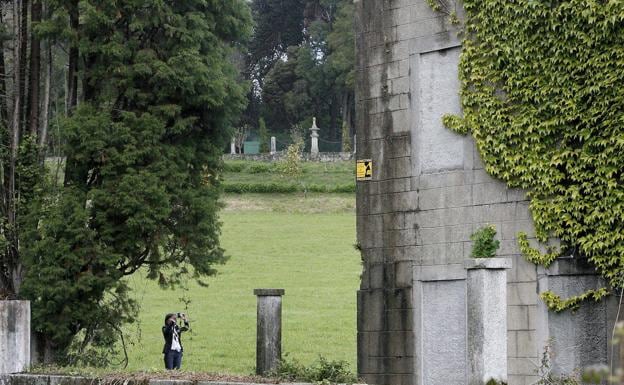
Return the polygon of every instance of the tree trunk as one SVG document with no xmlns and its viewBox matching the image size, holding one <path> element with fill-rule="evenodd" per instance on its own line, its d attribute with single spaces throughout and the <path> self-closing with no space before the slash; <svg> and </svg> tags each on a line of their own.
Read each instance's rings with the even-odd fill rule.
<svg viewBox="0 0 624 385">
<path fill-rule="evenodd" d="M 20 102 L 20 116 L 21 122 L 26 122 L 26 115 L 27 103 L 26 103 L 28 91 L 27 74 L 27 58 L 28 36 L 28 16 L 29 0 L 20 0 L 21 9 L 18 20 L 19 20 L 19 34 L 18 36 L 20 49 L 19 58 L 20 65 L 19 68 L 19 80 L 20 96 L 19 94 Z"/>
<path fill-rule="evenodd" d="M 30 135 L 35 136 L 37 135 L 39 128 L 40 81 L 41 66 L 40 53 L 40 41 L 34 33 L 31 33 L 30 48 L 30 84 L 28 98 L 29 102 L 28 107 L 28 128 Z M 31 14 L 31 28 L 40 22 L 42 14 L 42 4 L 40 0 L 36 0 L 32 3 Z"/>
<path fill-rule="evenodd" d="M 41 128 L 39 136 L 39 146 L 41 155 L 40 158 L 42 162 L 45 158 L 47 146 L 47 141 L 49 122 L 49 114 L 51 90 L 51 86 L 52 70 L 53 66 L 51 45 L 48 43 L 46 50 L 46 68 L 45 79 L 44 94 L 43 107 L 41 117 Z"/>
<path fill-rule="evenodd" d="M 67 109 L 68 115 L 71 115 L 77 105 L 78 81 L 78 73 L 77 75 L 79 56 L 78 44 L 79 22 L 79 15 L 78 0 L 71 0 L 67 4 L 70 21 L 70 28 L 74 36 L 70 44 L 68 67 L 67 92 Z"/>
<path fill-rule="evenodd" d="M 9 116 L 8 105 L 6 101 L 8 97 L 7 92 L 7 77 L 4 50 L 4 44 L 0 42 L 0 124 L 4 127 L 8 127 L 9 121 Z M 0 24 L 4 24 L 4 4 L 0 1 Z"/>
</svg>

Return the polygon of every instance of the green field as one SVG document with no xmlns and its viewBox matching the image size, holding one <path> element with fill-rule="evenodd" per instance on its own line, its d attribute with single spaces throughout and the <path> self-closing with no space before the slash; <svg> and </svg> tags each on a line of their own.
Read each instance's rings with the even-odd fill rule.
<svg viewBox="0 0 624 385">
<path fill-rule="evenodd" d="M 302 191 L 333 192 L 348 192 L 353 193 L 355 189 L 355 165 L 353 161 L 330 162 L 301 162 L 302 173 L 297 180 L 287 176 L 280 172 L 280 162 L 227 161 L 224 168 L 223 185 L 226 192 L 254 192 L 269 193 Z"/>
<path fill-rule="evenodd" d="M 231 260 L 219 268 L 220 274 L 208 280 L 210 286 L 206 288 L 189 283 L 189 290 L 162 291 L 155 284 L 137 277 L 131 278 L 131 283 L 142 306 L 139 324 L 130 329 L 134 344 L 129 349 L 129 370 L 143 370 L 156 369 L 162 366 L 162 336 L 160 330 L 166 312 L 186 311 L 192 321 L 192 331 L 183 337 L 185 352 L 183 368 L 187 370 L 240 374 L 250 374 L 255 368 L 255 339 L 256 299 L 252 292 L 254 288 L 285 288 L 286 294 L 283 298 L 283 351 L 291 357 L 309 364 L 321 355 L 334 360 L 346 360 L 355 372 L 356 348 L 356 296 L 361 268 L 359 255 L 354 248 L 355 234 L 354 194 L 309 194 L 305 198 L 300 194 L 274 195 L 263 194 L 225 196 L 226 207 L 220 216 L 223 222 L 222 244 Z M 187 310 L 181 298 L 191 299 Z"/>
</svg>

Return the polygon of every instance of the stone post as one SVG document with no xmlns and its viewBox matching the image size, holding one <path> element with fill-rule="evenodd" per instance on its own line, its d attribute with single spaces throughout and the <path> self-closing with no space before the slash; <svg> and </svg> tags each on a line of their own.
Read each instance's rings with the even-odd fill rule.
<svg viewBox="0 0 624 385">
<path fill-rule="evenodd" d="M 313 124 L 311 128 L 310 127 L 311 135 L 311 148 L 310 152 L 311 158 L 317 158 L 319 155 L 318 139 L 319 137 L 318 131 L 321 129 L 317 127 L 316 123 L 316 119 L 314 116 L 313 120 Z"/>
<path fill-rule="evenodd" d="M 483 385 L 492 379 L 507 382 L 507 297 L 506 293 L 507 279 L 507 270 L 513 266 L 510 258 L 478 258 L 465 260 L 464 266 L 467 270 L 467 336 L 468 356 L 467 378 L 466 385 Z"/>
<path fill-rule="evenodd" d="M 30 329 L 30 324 L 31 318 L 29 301 L 0 301 L 0 374 L 18 373 L 26 370 L 30 363 L 30 349 L 31 345 L 30 338 L 31 334 Z"/>
<path fill-rule="evenodd" d="M 276 369 L 281 358 L 281 298 L 285 293 L 284 289 L 255 289 L 254 293 L 257 297 L 257 338 L 256 361 L 256 374 L 263 375 L 271 371 Z"/>
<path fill-rule="evenodd" d="M 236 153 L 236 149 L 235 138 L 232 138 L 231 142 L 230 153 L 231 155 L 235 155 Z"/>
<path fill-rule="evenodd" d="M 276 138 L 273 136 L 272 135 L 270 142 L 270 154 L 273 155 L 276 153 Z"/>
<path fill-rule="evenodd" d="M 357 135 L 354 135 L 353 138 L 353 154 L 355 155 L 357 151 Z"/>
</svg>

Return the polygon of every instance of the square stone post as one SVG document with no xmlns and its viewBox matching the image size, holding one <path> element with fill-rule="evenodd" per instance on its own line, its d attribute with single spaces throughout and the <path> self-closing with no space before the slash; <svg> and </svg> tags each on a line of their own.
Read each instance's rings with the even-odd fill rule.
<svg viewBox="0 0 624 385">
<path fill-rule="evenodd" d="M 318 131 L 321 129 L 317 127 L 316 123 L 316 119 L 314 116 L 313 120 L 313 124 L 311 128 L 310 127 L 311 135 L 311 148 L 310 152 L 311 158 L 315 159 L 318 158 L 319 154 L 319 150 L 318 143 L 319 136 Z"/>
<path fill-rule="evenodd" d="M 467 385 L 482 385 L 491 379 L 507 382 L 507 376 L 507 270 L 513 266 L 510 258 L 477 258 L 465 260 L 464 266 L 467 270 L 467 351 Z"/>
<path fill-rule="evenodd" d="M 263 375 L 277 369 L 281 356 L 281 298 L 285 293 L 284 289 L 255 289 L 254 293 L 257 297 L 257 338 L 256 361 L 256 374 Z"/>
<path fill-rule="evenodd" d="M 276 137 L 274 136 L 272 136 L 270 140 L 270 154 L 273 155 L 276 153 Z"/>
<path fill-rule="evenodd" d="M 30 364 L 30 349 L 31 345 L 30 338 L 31 334 L 30 327 L 31 318 L 29 301 L 16 301 L 9 300 L 5 301 L 0 301 L 0 374 L 18 373 L 27 370 Z"/>
<path fill-rule="evenodd" d="M 230 153 L 231 155 L 235 155 L 236 153 L 236 149 L 235 138 L 232 138 L 231 143 L 230 149 Z"/>
</svg>

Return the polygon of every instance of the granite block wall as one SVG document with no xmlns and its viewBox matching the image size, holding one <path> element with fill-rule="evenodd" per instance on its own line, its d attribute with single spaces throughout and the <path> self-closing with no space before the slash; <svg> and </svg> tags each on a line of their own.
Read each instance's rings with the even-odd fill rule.
<svg viewBox="0 0 624 385">
<path fill-rule="evenodd" d="M 373 159 L 373 180 L 357 182 L 357 233 L 364 263 L 361 287 L 358 293 L 358 372 L 368 383 L 400 385 L 439 384 L 463 384 L 465 360 L 465 270 L 462 264 L 471 251 L 470 235 L 484 224 L 495 224 L 501 244 L 499 255 L 513 259 L 513 268 L 507 272 L 507 322 L 509 385 L 533 384 L 537 379 L 536 371 L 546 338 L 555 334 L 554 318 L 546 316 L 538 293 L 550 287 L 575 287 L 578 276 L 569 274 L 559 280 L 557 272 L 538 286 L 538 269 L 520 256 L 516 238 L 519 231 L 533 234 L 533 225 L 524 191 L 509 188 L 486 173 L 472 139 L 452 132 L 442 125 L 442 115 L 449 113 L 461 114 L 457 68 L 462 45 L 457 32 L 444 15 L 432 11 L 425 0 L 356 0 L 357 81 L 356 85 L 357 159 Z M 603 344 L 610 313 L 606 307 L 604 322 L 594 324 L 595 335 L 573 337 Z M 599 283 L 593 273 L 585 271 L 585 288 Z M 605 360 L 606 354 L 601 348 L 587 360 Z M 462 14 L 461 5 L 449 0 L 448 4 Z M 556 363 L 563 368 L 572 365 Z"/>
</svg>

